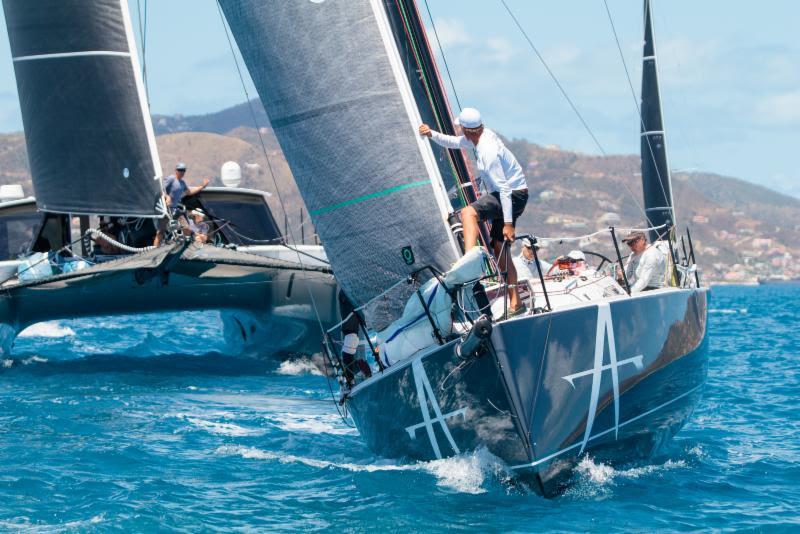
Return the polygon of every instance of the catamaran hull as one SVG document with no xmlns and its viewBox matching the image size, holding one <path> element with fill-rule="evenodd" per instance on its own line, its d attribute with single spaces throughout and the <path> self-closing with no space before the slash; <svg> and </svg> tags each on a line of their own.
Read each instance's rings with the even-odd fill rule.
<svg viewBox="0 0 800 534">
<path fill-rule="evenodd" d="M 150 252 L 69 275 L 63 275 L 31 283 L 6 287 L 0 294 L 0 348 L 5 356 L 9 354 L 16 336 L 29 325 L 45 321 L 71 318 L 201 310 L 220 310 L 227 352 L 252 352 L 280 357 L 295 355 L 312 355 L 321 352 L 322 332 L 318 319 L 328 328 L 339 321 L 337 287 L 334 277 L 323 269 L 301 270 L 283 262 L 227 251 L 204 250 L 204 256 L 191 249 L 167 269 L 163 269 L 163 251 Z M 205 347 L 186 347 L 193 352 Z"/>
<path fill-rule="evenodd" d="M 346 403 L 358 428 L 372 450 L 385 457 L 432 460 L 484 447 L 503 460 L 538 493 L 548 496 L 560 493 L 583 455 L 614 464 L 651 456 L 685 424 L 699 400 L 707 371 L 707 289 L 667 289 L 540 315 L 514 319 L 494 325 L 489 353 L 468 362 L 458 358 L 455 341 L 401 363 L 354 388 Z"/>
</svg>

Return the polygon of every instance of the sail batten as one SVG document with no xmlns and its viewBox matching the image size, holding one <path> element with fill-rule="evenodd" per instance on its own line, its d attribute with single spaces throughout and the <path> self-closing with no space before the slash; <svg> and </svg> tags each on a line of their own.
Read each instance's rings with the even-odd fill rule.
<svg viewBox="0 0 800 534">
<path fill-rule="evenodd" d="M 421 119 L 382 0 L 329 0 L 322 2 L 287 2 L 280 0 L 220 0 L 220 4 L 263 103 L 269 119 L 342 288 L 357 306 L 363 305 L 426 264 L 446 271 L 458 256 L 457 246 L 446 221 L 451 208 L 432 147 L 416 133 Z M 396 315 L 405 303 L 405 293 L 382 298 L 382 306 L 368 319 L 375 327 Z"/>
<path fill-rule="evenodd" d="M 157 217 L 161 215 L 161 168 L 138 62 L 127 0 L 36 0 L 2 0 L 16 77 L 34 191 L 39 209 L 55 213 L 120 216 Z"/>
</svg>

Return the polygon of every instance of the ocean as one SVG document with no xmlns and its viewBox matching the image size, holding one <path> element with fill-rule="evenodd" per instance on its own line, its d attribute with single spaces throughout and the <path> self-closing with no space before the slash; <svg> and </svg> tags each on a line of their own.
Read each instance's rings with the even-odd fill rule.
<svg viewBox="0 0 800 534">
<path fill-rule="evenodd" d="M 760 530 L 800 530 L 800 287 L 714 287 L 711 298 L 709 375 L 704 397 L 690 422 L 659 457 L 619 470 L 586 457 L 574 472 L 574 484 L 563 496 L 550 500 L 540 498 L 513 480 L 506 465 L 484 450 L 441 461 L 404 464 L 374 456 L 361 441 L 356 430 L 340 418 L 332 404 L 328 383 L 307 360 L 279 364 L 255 356 L 229 357 L 217 339 L 218 315 L 209 312 L 46 323 L 26 331 L 16 344 L 13 357 L 0 362 L 0 530 L 34 532 L 265 530 L 428 531 L 448 529 L 486 531 L 586 531 L 747 529 Z M 204 354 L 179 354 L 189 344 L 204 347 Z"/>
</svg>

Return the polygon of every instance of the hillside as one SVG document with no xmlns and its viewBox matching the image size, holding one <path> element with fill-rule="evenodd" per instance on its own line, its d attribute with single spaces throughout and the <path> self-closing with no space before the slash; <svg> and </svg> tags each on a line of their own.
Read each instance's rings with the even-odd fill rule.
<svg viewBox="0 0 800 534">
<path fill-rule="evenodd" d="M 777 273 L 794 274 L 794 258 L 800 258 L 800 200 L 738 179 L 705 173 L 673 175 L 674 195 L 679 220 L 691 228 L 699 253 L 704 259 L 705 275 L 713 280 L 752 281 L 756 276 Z M 591 156 L 515 139 L 507 142 L 526 170 L 532 197 L 519 225 L 521 231 L 543 236 L 582 235 L 613 224 L 620 226 L 639 226 L 643 224 L 638 156 L 633 155 Z M 219 186 L 219 168 L 227 160 L 237 161 L 243 168 L 244 186 L 276 193 L 259 137 L 263 139 L 280 193 L 286 202 L 291 225 L 297 226 L 303 204 L 286 163 L 260 104 L 255 102 L 254 109 L 259 130 L 254 129 L 252 114 L 246 103 L 217 113 L 199 116 L 153 116 L 164 174 L 169 174 L 175 162 L 184 160 L 190 168 L 186 180 L 195 184 L 206 176 Z M 23 136 L 19 134 L 0 135 L 0 183 L 22 183 L 27 193 L 32 193 Z M 277 219 L 284 218 L 276 194 L 269 200 Z M 608 251 L 607 243 L 594 243 L 586 247 Z"/>
</svg>

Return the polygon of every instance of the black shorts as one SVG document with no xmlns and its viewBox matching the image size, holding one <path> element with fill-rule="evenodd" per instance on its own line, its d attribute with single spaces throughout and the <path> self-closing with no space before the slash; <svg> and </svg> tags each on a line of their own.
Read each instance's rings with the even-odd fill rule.
<svg viewBox="0 0 800 534">
<path fill-rule="evenodd" d="M 483 195 L 477 200 L 469 205 L 476 210 L 480 221 L 491 221 L 490 237 L 492 242 L 502 242 L 504 221 L 500 197 L 498 192 Z M 528 194 L 527 190 L 515 190 L 511 194 L 513 223 L 516 227 L 516 222 L 519 216 L 524 212 L 528 199 Z"/>
</svg>

